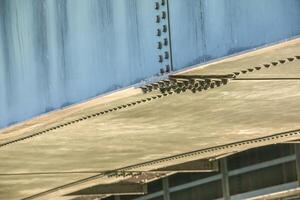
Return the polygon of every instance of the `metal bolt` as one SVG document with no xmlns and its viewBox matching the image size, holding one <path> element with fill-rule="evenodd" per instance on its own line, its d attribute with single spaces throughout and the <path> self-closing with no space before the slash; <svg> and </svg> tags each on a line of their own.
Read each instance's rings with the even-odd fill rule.
<svg viewBox="0 0 300 200">
<path fill-rule="evenodd" d="M 201 85 L 197 82 L 194 84 L 194 88 L 195 86 L 196 88 L 200 86 Z"/>
<path fill-rule="evenodd" d="M 167 87 L 166 90 L 168 92 L 172 91 L 170 90 L 174 88 L 170 87 Z"/>
<path fill-rule="evenodd" d="M 294 61 L 294 58 L 286 58 L 289 59 L 287 60 L 291 62 Z"/>
<path fill-rule="evenodd" d="M 221 80 L 224 85 L 228 84 L 228 81 L 230 80 L 226 79 L 221 79 Z"/>
<path fill-rule="evenodd" d="M 215 83 L 217 87 L 220 87 L 222 85 L 222 81 L 220 80 L 215 80 Z"/>
<path fill-rule="evenodd" d="M 158 83 L 160 87 L 166 86 L 164 85 L 166 84 L 162 81 L 161 81 L 156 82 Z"/>
<path fill-rule="evenodd" d="M 190 85 L 189 84 L 189 80 L 182 80 L 183 84 L 186 86 Z"/>
<path fill-rule="evenodd" d="M 203 89 L 206 90 L 208 90 L 210 88 L 210 84 L 206 84 Z"/>
<path fill-rule="evenodd" d="M 167 30 L 167 25 L 163 25 L 163 29 L 162 27 L 163 32 L 165 32 L 166 33 L 168 29 Z"/>
<path fill-rule="evenodd" d="M 255 67 L 256 70 L 260 70 L 262 68 L 260 67 Z"/>
<path fill-rule="evenodd" d="M 170 65 L 166 65 L 165 68 L 166 68 L 166 72 L 169 73 L 170 71 Z"/>
<path fill-rule="evenodd" d="M 180 88 L 181 87 L 185 86 L 185 85 L 184 81 L 178 81 L 177 84 Z"/>
<path fill-rule="evenodd" d="M 203 79 L 206 81 L 204 82 L 208 84 L 211 83 L 211 79 Z"/>
<path fill-rule="evenodd" d="M 199 87 L 198 86 L 197 91 L 201 92 L 203 89 L 203 87 Z"/>
<path fill-rule="evenodd" d="M 197 81 L 200 86 L 204 86 L 206 82 L 206 81 L 202 79 L 203 80 L 197 80 Z"/>
<path fill-rule="evenodd" d="M 169 52 L 165 51 L 167 52 L 164 52 L 164 57 L 165 59 L 169 59 Z"/>
<path fill-rule="evenodd" d="M 161 55 L 159 55 L 159 62 L 162 63 L 163 61 L 163 56 Z"/>
<path fill-rule="evenodd" d="M 174 91 L 178 94 L 181 92 L 181 89 L 178 88 Z"/>
<path fill-rule="evenodd" d="M 283 64 L 287 61 L 285 60 L 279 60 L 280 63 Z"/>
<path fill-rule="evenodd" d="M 162 11 L 162 19 L 166 19 L 167 16 L 165 11 Z"/>
<path fill-rule="evenodd" d="M 157 36 L 161 36 L 161 29 L 157 29 Z"/>
<path fill-rule="evenodd" d="M 160 6 L 159 2 L 155 2 L 155 9 L 158 10 L 159 10 Z"/>
<path fill-rule="evenodd" d="M 159 15 L 157 15 L 156 18 L 156 23 L 160 23 L 161 20 Z"/>
<path fill-rule="evenodd" d="M 166 37 L 164 40 L 164 45 L 167 46 L 168 46 L 168 39 Z"/>
<path fill-rule="evenodd" d="M 163 81 L 166 85 L 170 85 L 170 80 L 163 80 Z"/>
<path fill-rule="evenodd" d="M 153 88 L 153 86 L 151 85 L 146 85 L 145 88 L 146 86 L 148 90 L 152 90 Z"/>
<path fill-rule="evenodd" d="M 162 42 L 158 42 L 158 46 L 157 47 L 158 49 L 162 49 Z"/>
<path fill-rule="evenodd" d="M 159 88 L 159 84 L 157 83 L 153 83 L 152 85 L 155 90 L 157 90 Z"/>
<path fill-rule="evenodd" d="M 149 92 L 147 91 L 149 90 L 145 87 L 141 87 L 142 91 L 145 93 Z"/>
</svg>

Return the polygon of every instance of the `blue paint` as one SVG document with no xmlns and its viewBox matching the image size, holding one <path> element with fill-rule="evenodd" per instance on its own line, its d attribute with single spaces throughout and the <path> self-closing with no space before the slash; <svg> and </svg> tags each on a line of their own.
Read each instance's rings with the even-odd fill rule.
<svg viewBox="0 0 300 200">
<path fill-rule="evenodd" d="M 105 92 L 130 85 L 158 73 L 161 67 L 157 61 L 156 42 L 155 34 L 156 29 L 155 18 L 155 11 L 153 7 L 153 1 L 144 0 L 27 0 L 0 0 L 0 116 L 0 128 L 15 122 L 30 118 L 39 114 L 96 96 Z"/>
<path fill-rule="evenodd" d="M 30 118 L 39 114 L 90 98 L 106 92 L 130 85 L 158 73 L 163 66 L 158 61 L 157 39 L 156 32 L 159 25 L 155 23 L 155 17 L 154 0 L 4 0 L 0 0 L 0 127 L 4 127 L 10 124 Z M 170 0 L 170 12 L 173 59 L 175 70 L 241 51 L 300 34 L 300 0 Z"/>
<path fill-rule="evenodd" d="M 300 0 L 183 0 L 171 0 L 170 3 L 173 59 L 175 69 L 179 69 L 242 51 L 295 36 L 300 34 Z"/>
</svg>

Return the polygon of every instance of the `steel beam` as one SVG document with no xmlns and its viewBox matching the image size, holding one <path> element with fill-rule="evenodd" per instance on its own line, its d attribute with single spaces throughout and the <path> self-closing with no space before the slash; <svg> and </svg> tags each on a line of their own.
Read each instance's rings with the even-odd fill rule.
<svg viewBox="0 0 300 200">
<path fill-rule="evenodd" d="M 115 195 L 117 196 L 114 196 L 114 200 L 121 200 L 120 196 L 119 195 Z"/>
<path fill-rule="evenodd" d="M 163 194 L 164 200 L 170 200 L 170 196 L 169 183 L 168 177 L 166 177 L 162 179 L 163 190 Z"/>
<path fill-rule="evenodd" d="M 287 190 L 270 194 L 266 195 L 264 195 L 257 197 L 251 198 L 248 200 L 271 200 L 286 199 L 290 198 L 291 199 L 299 199 L 300 195 L 300 188 L 296 188 L 296 189 Z"/>
<path fill-rule="evenodd" d="M 220 161 L 220 166 L 222 178 L 222 186 L 223 196 L 224 200 L 230 200 L 230 193 L 229 182 L 229 178 L 227 164 L 227 158 L 222 158 Z"/>
<path fill-rule="evenodd" d="M 296 167 L 297 175 L 298 187 L 300 187 L 300 144 L 294 144 L 295 149 L 296 161 Z"/>
<path fill-rule="evenodd" d="M 119 183 L 105 184 L 100 184 L 92 187 L 77 191 L 68 195 L 73 196 L 82 196 L 107 195 L 117 195 L 115 196 L 122 195 L 142 195 L 147 193 L 147 185 L 142 183 L 143 184 L 138 183 L 128 182 L 117 182 Z"/>
<path fill-rule="evenodd" d="M 83 195 L 81 196 L 77 196 L 71 199 L 72 200 L 96 200 L 94 199 L 100 200 L 105 199 L 109 197 L 108 195 L 89 195 L 87 196 Z"/>
<path fill-rule="evenodd" d="M 180 164 L 173 165 L 161 168 L 155 170 L 153 171 L 157 171 L 170 172 L 168 171 L 177 172 L 182 172 L 186 173 L 193 172 L 211 172 L 218 171 L 219 169 L 217 160 L 206 159 L 202 159 L 200 160 L 192 161 Z"/>
</svg>

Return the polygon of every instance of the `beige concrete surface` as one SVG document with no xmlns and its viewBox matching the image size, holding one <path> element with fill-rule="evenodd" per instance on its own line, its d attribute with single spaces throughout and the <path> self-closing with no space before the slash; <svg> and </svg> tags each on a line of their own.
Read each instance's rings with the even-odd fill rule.
<svg viewBox="0 0 300 200">
<path fill-rule="evenodd" d="M 84 121 L 74 125 L 56 130 L 51 133 L 40 136 L 1 148 L 0 160 L 5 161 L 0 163 L 0 173 L 22 173 L 68 171 L 108 170 L 152 160 L 198 149 L 272 134 L 300 128 L 300 81 L 295 82 L 279 81 L 274 82 L 266 81 L 256 81 L 244 82 L 234 82 L 227 86 L 209 91 L 195 94 L 189 93 L 165 97 L 164 99 L 147 103 L 101 117 Z M 18 191 L 16 183 L 9 188 L 13 191 Z M 59 181 L 57 186 L 63 182 Z"/>
<path fill-rule="evenodd" d="M 71 174 L 65 175 L 59 174 L 55 179 L 53 175 L 20 176 L 18 175 L 4 176 L 2 174 L 93 171 L 101 171 L 110 170 L 205 148 L 260 137 L 291 130 L 300 129 L 300 80 L 233 80 L 228 85 L 194 94 L 190 92 L 171 95 L 110 113 L 81 121 L 77 123 L 51 131 L 41 135 L 12 144 L 0 148 L 0 199 L 19 199 L 92 175 L 90 174 Z M 62 116 L 56 113 L 45 116 L 39 120 L 4 130 L 7 135 L 12 134 L 12 139 L 22 134 L 29 134 L 54 124 L 59 124 L 76 118 L 139 99 L 153 94 L 144 95 L 133 89 L 133 96 L 129 95 L 104 102 L 98 101 L 94 104 L 77 108 Z M 240 58 L 240 59 L 188 72 L 195 74 L 206 74 L 227 73 L 238 70 L 244 69 L 244 66 L 252 66 L 300 54 L 299 43 L 253 56 Z M 286 77 L 300 78 L 299 61 L 295 61 L 284 65 L 247 74 L 240 77 L 247 78 L 263 77 L 271 78 Z M 2 140 L 10 139 L 10 135 Z M 53 120 L 52 115 L 58 117 Z"/>
</svg>

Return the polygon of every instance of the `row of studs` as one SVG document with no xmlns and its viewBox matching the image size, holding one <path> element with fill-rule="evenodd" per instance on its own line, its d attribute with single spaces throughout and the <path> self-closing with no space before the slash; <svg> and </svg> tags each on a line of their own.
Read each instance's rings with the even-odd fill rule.
<svg viewBox="0 0 300 200">
<path fill-rule="evenodd" d="M 235 75 L 238 76 L 241 74 L 245 74 L 249 72 L 252 72 L 256 70 L 260 70 L 264 67 L 266 68 L 270 68 L 272 66 L 278 66 L 280 64 L 284 64 L 292 62 L 296 60 L 300 60 L 300 56 L 293 56 L 295 57 L 290 57 L 285 59 L 281 59 L 277 61 L 274 61 L 270 63 L 263 64 L 263 65 L 252 68 L 245 69 L 240 71 L 241 72 L 234 72 Z"/>
<path fill-rule="evenodd" d="M 185 92 L 189 90 L 194 93 L 199 92 L 203 90 L 212 89 L 216 87 L 220 87 L 222 85 L 226 85 L 229 81 L 230 80 L 226 78 L 222 79 L 194 79 L 191 78 L 187 79 L 169 79 L 146 85 L 140 88 L 142 89 L 144 93 L 152 92 L 154 90 L 160 90 L 161 93 L 169 93 L 173 92 L 178 93 Z"/>
<path fill-rule="evenodd" d="M 168 80 L 164 80 L 154 83 L 143 86 L 141 88 L 144 93 L 152 92 L 154 90 L 159 90 L 163 93 L 170 93 L 170 91 L 173 91 L 177 93 L 185 92 L 187 89 L 192 91 L 193 93 L 211 88 L 218 87 L 222 85 L 223 83 L 225 86 L 230 79 L 192 79 L 172 80 L 166 79 Z M 259 66 L 242 70 L 239 72 L 234 72 L 234 78 L 242 74 L 245 74 L 249 72 L 253 72 L 256 70 L 261 70 L 264 66 L 265 68 L 269 68 L 272 66 L 276 66 L 280 64 L 284 64 L 290 62 L 292 62 L 296 60 L 300 60 L 300 56 L 296 56 L 294 57 L 290 57 L 286 59 L 281 59 L 278 61 L 274 61 L 269 64 L 264 64 L 261 66 Z"/>
<path fill-rule="evenodd" d="M 202 154 L 214 152 L 222 150 L 234 148 L 243 146 L 247 145 L 263 143 L 268 142 L 269 144 L 272 140 L 274 144 L 280 142 L 276 140 L 278 140 L 284 138 L 298 136 L 300 136 L 300 130 L 296 130 L 288 132 L 287 132 L 274 135 L 245 141 L 241 142 L 231 143 L 233 144 L 224 145 L 216 147 L 209 148 L 201 150 L 183 154 L 175 156 L 157 160 L 145 163 L 121 169 L 124 171 L 132 171 L 132 170 L 144 167 L 151 166 L 157 164 L 174 160 L 181 159 L 189 157 L 194 157 Z"/>
<path fill-rule="evenodd" d="M 172 94 L 172 93 L 168 94 L 160 94 L 145 98 L 137 100 L 133 102 L 125 104 L 110 108 L 106 110 L 81 117 L 81 118 L 67 122 L 66 123 L 51 127 L 47 129 L 30 135 L 11 141 L 1 144 L 0 143 L 0 147 L 2 147 L 11 144 L 28 139 L 33 137 L 36 136 L 47 133 L 51 131 L 71 125 L 85 120 L 100 116 L 119 110 L 127 108 L 144 103 L 149 102 L 153 100 L 157 100 L 169 95 Z"/>
<path fill-rule="evenodd" d="M 157 25 L 156 35 L 157 39 L 158 37 L 157 48 L 159 52 L 158 58 L 158 62 L 163 66 L 160 70 L 161 75 L 162 74 L 171 72 L 170 56 L 171 58 L 170 51 L 170 47 L 168 24 L 168 16 L 167 12 L 168 12 L 167 0 L 161 0 L 155 2 L 155 9 L 157 12 L 155 21 Z"/>
</svg>

